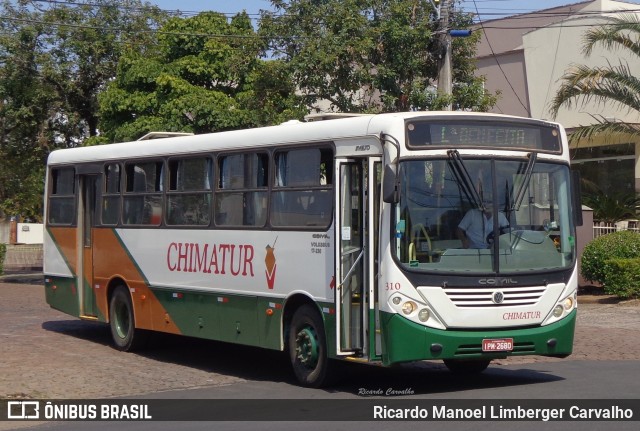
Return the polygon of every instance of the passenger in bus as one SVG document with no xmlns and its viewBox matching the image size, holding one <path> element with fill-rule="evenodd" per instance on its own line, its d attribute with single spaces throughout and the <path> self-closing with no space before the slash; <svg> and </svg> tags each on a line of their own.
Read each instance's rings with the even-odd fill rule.
<svg viewBox="0 0 640 431">
<path fill-rule="evenodd" d="M 463 248 L 481 249 L 485 249 L 490 247 L 493 236 L 493 215 L 491 210 L 493 206 L 490 197 L 484 199 L 484 210 L 476 208 L 470 209 L 465 215 L 459 224 L 456 231 L 457 238 L 461 240 Z M 498 221 L 500 229 L 508 228 L 509 224 L 503 212 L 498 212 Z"/>
</svg>

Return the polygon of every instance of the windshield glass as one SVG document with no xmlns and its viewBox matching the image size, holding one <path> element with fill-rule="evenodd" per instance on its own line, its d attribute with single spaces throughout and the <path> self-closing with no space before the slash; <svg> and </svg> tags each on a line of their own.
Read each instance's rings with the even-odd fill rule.
<svg viewBox="0 0 640 431">
<path fill-rule="evenodd" d="M 449 158 L 405 161 L 401 162 L 399 171 L 400 199 L 395 208 L 395 253 L 402 266 L 412 270 L 433 272 L 517 273 L 564 268 L 571 266 L 575 255 L 575 230 L 571 213 L 569 180 L 570 172 L 566 165 L 538 161 L 533 152 L 528 159 L 509 160 L 493 159 L 462 159 L 455 151 Z"/>
</svg>

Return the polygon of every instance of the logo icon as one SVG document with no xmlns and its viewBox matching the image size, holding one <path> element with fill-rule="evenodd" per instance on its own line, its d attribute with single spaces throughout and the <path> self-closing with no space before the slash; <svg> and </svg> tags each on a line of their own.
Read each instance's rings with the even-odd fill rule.
<svg viewBox="0 0 640 431">
<path fill-rule="evenodd" d="M 269 290 L 274 288 L 276 272 L 277 267 L 275 254 L 274 253 L 275 249 L 275 245 L 277 241 L 278 237 L 277 236 L 273 244 L 274 245 L 266 245 L 266 251 L 265 264 L 266 268 L 265 272 L 267 283 Z"/>
<path fill-rule="evenodd" d="M 505 298 L 503 292 L 499 291 L 497 291 L 492 295 L 492 299 L 495 304 L 502 304 Z"/>
<path fill-rule="evenodd" d="M 39 419 L 39 401 L 9 401 L 7 404 L 7 419 Z"/>
</svg>

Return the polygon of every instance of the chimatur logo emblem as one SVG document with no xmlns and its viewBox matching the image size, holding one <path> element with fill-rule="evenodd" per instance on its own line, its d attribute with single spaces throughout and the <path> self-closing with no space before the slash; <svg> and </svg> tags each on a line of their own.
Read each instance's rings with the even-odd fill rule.
<svg viewBox="0 0 640 431">
<path fill-rule="evenodd" d="M 499 304 L 503 303 L 504 299 L 504 293 L 500 291 L 496 291 L 492 296 L 492 299 L 495 304 Z"/>
</svg>

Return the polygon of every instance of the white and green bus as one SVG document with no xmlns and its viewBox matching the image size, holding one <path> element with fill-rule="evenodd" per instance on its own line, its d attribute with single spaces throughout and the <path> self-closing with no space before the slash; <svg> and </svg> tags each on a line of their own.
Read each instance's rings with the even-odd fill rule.
<svg viewBox="0 0 640 431">
<path fill-rule="evenodd" d="M 560 124 L 501 115 L 448 112 L 411 112 L 289 123 L 271 127 L 52 151 L 47 168 L 44 266 L 46 298 L 51 306 L 76 317 L 109 323 L 116 348 L 126 351 L 142 348 L 151 330 L 287 351 L 296 376 L 302 385 L 316 387 L 327 383 L 336 359 L 387 365 L 422 360 L 442 360 L 452 371 L 483 371 L 493 359 L 519 355 L 568 356 L 572 351 L 576 313 L 577 281 L 575 227 L 581 223 L 581 210 L 570 168 L 567 138 Z M 481 245 L 470 249 L 461 230 L 469 229 L 466 213 L 482 214 Z"/>
</svg>

